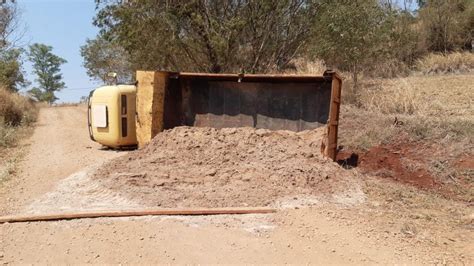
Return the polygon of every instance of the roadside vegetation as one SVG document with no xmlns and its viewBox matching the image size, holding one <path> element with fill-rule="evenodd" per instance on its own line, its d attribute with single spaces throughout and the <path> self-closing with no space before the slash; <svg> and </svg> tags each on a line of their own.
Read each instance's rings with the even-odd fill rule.
<svg viewBox="0 0 474 266">
<path fill-rule="evenodd" d="M 312 1 L 304 0 L 274 1 L 275 0 L 225 2 L 217 4 L 211 1 L 159 2 L 152 0 L 130 1 L 125 2 L 96 0 L 97 14 L 93 22 L 100 30 L 96 38 L 88 40 L 81 50 L 86 68 L 91 78 L 105 82 L 109 81 L 106 74 L 114 66 L 123 79 L 132 79 L 136 69 L 158 69 L 174 71 L 264 73 L 295 71 L 298 61 L 324 61 L 327 67 L 348 73 L 354 89 L 358 87 L 359 81 L 367 77 L 382 78 L 405 76 L 418 68 L 422 71 L 427 71 L 423 64 L 431 64 L 426 60 L 437 60 L 432 53 L 445 55 L 454 52 L 460 56 L 450 56 L 449 60 L 467 59 L 466 53 L 470 53 L 474 15 L 474 2 L 467 0 L 444 1 L 440 0 L 406 0 L 402 1 L 372 0 L 339 1 L 323 0 Z"/>
<path fill-rule="evenodd" d="M 393 172 L 394 161 L 380 163 L 376 169 L 371 169 L 371 173 L 385 177 L 392 177 L 398 180 L 400 175 L 412 175 L 412 179 L 416 179 L 415 171 L 422 171 L 434 182 L 440 185 L 439 189 L 449 198 L 469 202 L 474 201 L 474 168 L 472 159 L 474 147 L 474 107 L 471 102 L 474 97 L 474 55 L 470 52 L 453 52 L 451 53 L 430 53 L 416 60 L 415 64 L 407 73 L 389 78 L 366 75 L 362 75 L 357 90 L 354 89 L 351 73 L 343 72 L 343 101 L 340 120 L 339 143 L 342 154 L 346 156 L 352 153 L 358 154 L 360 160 L 378 158 L 382 161 L 388 157 L 397 156 L 396 162 L 399 172 Z M 299 59 L 293 61 L 297 69 L 285 73 L 296 74 L 322 74 L 327 67 L 324 61 L 320 60 L 311 62 Z"/>
<path fill-rule="evenodd" d="M 417 60 L 416 67 L 403 76 L 391 78 L 372 77 L 363 75 L 357 91 L 353 90 L 353 84 L 350 73 L 345 72 L 341 73 L 344 79 L 343 86 L 343 101 L 341 143 L 353 149 L 366 150 L 373 146 L 388 143 L 402 134 L 413 141 L 427 140 L 436 141 L 442 139 L 448 139 L 454 143 L 461 140 L 468 141 L 470 136 L 474 135 L 474 108 L 471 102 L 474 96 L 474 54 L 470 52 L 454 52 L 446 54 L 437 54 L 431 53 Z M 323 60 L 311 61 L 297 59 L 292 62 L 297 66 L 295 70 L 284 72 L 290 74 L 321 74 L 328 68 Z"/>
<path fill-rule="evenodd" d="M 14 144 L 18 137 L 19 132 L 18 130 L 23 127 L 30 127 L 36 120 L 38 112 L 34 102 L 30 99 L 17 93 L 11 92 L 0 86 L 0 147 L 8 147 Z"/>
<path fill-rule="evenodd" d="M 357 122 L 358 126 L 353 127 L 353 133 L 359 132 L 360 134 L 349 134 L 346 139 L 343 133 L 340 134 L 345 141 L 346 145 L 363 150 L 375 145 L 388 143 L 398 137 L 403 133 L 412 141 L 428 140 L 432 141 L 443 140 L 448 140 L 453 143 L 464 139 L 468 140 L 474 133 L 474 109 L 469 101 L 474 97 L 472 86 L 474 79 L 474 75 L 440 75 L 431 77 L 419 76 L 382 80 L 370 80 L 363 83 L 356 99 L 352 102 L 345 102 L 343 114 L 349 116 L 342 124 L 344 128 L 344 122 L 351 123 Z"/>
<path fill-rule="evenodd" d="M 376 166 L 372 166 L 369 172 L 382 177 L 389 177 L 400 181 L 402 176 L 410 176 L 410 180 L 417 180 L 421 174 L 437 186 L 431 187 L 425 183 L 408 182 L 423 188 L 435 189 L 445 197 L 471 203 L 474 199 L 474 167 L 473 160 L 474 140 L 474 107 L 471 102 L 474 97 L 474 67 L 465 63 L 457 63 L 461 61 L 466 62 L 472 59 L 472 53 L 457 53 L 444 56 L 430 55 L 420 60 L 424 68 L 411 72 L 407 77 L 389 78 L 364 78 L 357 93 L 346 87 L 343 107 L 341 111 L 340 144 L 343 151 L 356 152 L 362 161 L 379 160 Z M 423 71 L 425 69 L 436 70 L 437 75 L 431 71 Z"/>
<path fill-rule="evenodd" d="M 38 110 L 34 102 L 30 99 L 17 93 L 12 92 L 0 86 L 0 182 L 2 181 L 15 171 L 16 163 L 22 154 L 22 150 L 16 147 L 20 140 L 28 136 L 32 131 L 32 123 L 36 121 Z"/>
<path fill-rule="evenodd" d="M 455 52 L 446 54 L 438 53 L 432 53 L 416 61 L 416 70 L 424 74 L 448 74 L 471 73 L 474 68 L 474 53 L 470 52 Z"/>
</svg>

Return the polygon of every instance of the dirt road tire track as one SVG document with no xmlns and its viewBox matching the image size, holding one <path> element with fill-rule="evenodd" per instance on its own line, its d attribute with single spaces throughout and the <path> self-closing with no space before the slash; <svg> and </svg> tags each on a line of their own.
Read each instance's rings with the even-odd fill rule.
<svg viewBox="0 0 474 266">
<path fill-rule="evenodd" d="M 26 156 L 18 165 L 19 172 L 0 188 L 2 198 L 6 199 L 5 203 L 0 205 L 0 213 L 4 215 L 17 213 L 39 196 L 48 192 L 62 179 L 84 168 L 104 161 L 119 155 L 118 151 L 102 150 L 100 145 L 91 141 L 87 134 L 86 110 L 85 106 L 69 106 L 65 107 L 41 108 L 38 121 L 31 139 L 24 141 L 28 151 Z"/>
</svg>

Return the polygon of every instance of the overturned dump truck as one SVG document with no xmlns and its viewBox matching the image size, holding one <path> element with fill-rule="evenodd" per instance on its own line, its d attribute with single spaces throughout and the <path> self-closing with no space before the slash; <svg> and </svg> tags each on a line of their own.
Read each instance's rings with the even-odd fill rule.
<svg viewBox="0 0 474 266">
<path fill-rule="evenodd" d="M 326 71 L 322 76 L 292 75 L 223 74 L 170 72 L 160 71 L 136 71 L 136 85 L 122 85 L 101 87 L 91 92 L 88 103 L 88 125 L 91 139 L 109 147 L 118 148 L 137 146 L 141 147 L 148 143 L 155 135 L 164 130 L 179 126 L 213 127 L 218 128 L 241 127 L 250 127 L 280 130 L 302 131 L 327 126 L 327 133 L 321 144 L 321 153 L 334 160 L 336 156 L 338 127 L 342 80 L 336 72 Z"/>
</svg>

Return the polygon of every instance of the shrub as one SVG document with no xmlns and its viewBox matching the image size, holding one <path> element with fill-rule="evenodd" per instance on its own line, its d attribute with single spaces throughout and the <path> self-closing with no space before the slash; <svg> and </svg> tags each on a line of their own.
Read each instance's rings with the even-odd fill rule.
<svg viewBox="0 0 474 266">
<path fill-rule="evenodd" d="M 15 138 L 15 128 L 0 123 L 0 148 L 9 146 L 10 144 L 14 142 Z"/>
<path fill-rule="evenodd" d="M 472 71 L 474 68 L 474 53 L 468 52 L 454 52 L 446 55 L 442 54 L 430 54 L 418 60 L 416 64 L 416 68 L 420 71 L 425 74 L 452 73 L 464 73 Z"/>
<path fill-rule="evenodd" d="M 400 60 L 393 58 L 387 58 L 387 59 L 376 62 L 369 66 L 364 69 L 363 73 L 365 77 L 376 78 L 390 78 L 405 77 L 409 75 L 411 71 L 409 65 Z"/>
<path fill-rule="evenodd" d="M 8 91 L 5 89 L 0 87 L 0 147 L 7 147 L 14 143 L 18 136 L 20 126 L 27 126 L 36 120 L 37 114 L 37 109 L 34 103 L 26 97 L 19 94 Z"/>
<path fill-rule="evenodd" d="M 291 68 L 284 71 L 285 74 L 289 74 L 310 75 L 321 75 L 328 69 L 324 61 L 319 59 L 314 60 L 310 61 L 304 58 L 298 58 L 296 59 L 295 59 L 290 62 Z"/>
<path fill-rule="evenodd" d="M 33 102 L 29 99 L 21 95 L 7 91 L 6 89 L 0 88 L 0 123 L 4 125 L 12 126 L 27 125 L 35 121 L 37 114 L 37 110 Z"/>
</svg>

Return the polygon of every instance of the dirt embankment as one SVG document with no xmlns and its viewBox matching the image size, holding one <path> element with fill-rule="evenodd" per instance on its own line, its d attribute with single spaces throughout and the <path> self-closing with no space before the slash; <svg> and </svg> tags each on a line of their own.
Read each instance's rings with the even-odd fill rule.
<svg viewBox="0 0 474 266">
<path fill-rule="evenodd" d="M 212 207 L 247 206 L 269 206 L 276 200 L 285 196 L 305 194 L 321 195 L 340 192 L 351 187 L 355 180 L 350 171 L 346 171 L 330 160 L 321 155 L 320 149 L 324 128 L 296 133 L 288 131 L 274 131 L 250 128 L 234 128 L 224 129 L 179 127 L 158 134 L 150 144 L 143 149 L 129 153 L 106 164 L 95 174 L 95 178 L 111 189 L 124 192 L 130 197 L 146 203 L 147 205 L 169 207 L 187 207 L 191 206 Z"/>
<path fill-rule="evenodd" d="M 422 190 L 430 191 L 448 199 L 464 202 L 473 202 L 474 198 L 474 184 L 472 181 L 474 177 L 473 166 L 474 162 L 473 155 L 469 148 L 445 148 L 442 144 L 425 142 L 417 142 L 401 139 L 388 144 L 383 144 L 371 147 L 368 151 L 355 152 L 350 150 L 344 150 L 339 152 L 337 158 L 338 162 L 345 168 L 357 167 L 358 171 L 364 174 L 394 181 L 412 186 Z M 449 149 L 459 149 L 452 151 Z"/>
</svg>

